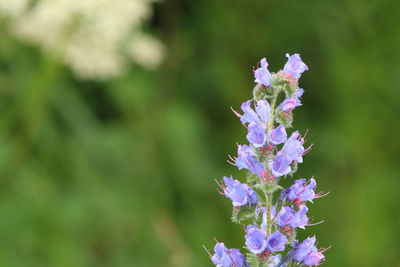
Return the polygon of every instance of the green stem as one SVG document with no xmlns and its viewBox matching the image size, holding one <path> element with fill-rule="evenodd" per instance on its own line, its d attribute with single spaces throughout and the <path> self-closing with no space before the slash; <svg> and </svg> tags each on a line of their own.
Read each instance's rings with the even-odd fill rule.
<svg viewBox="0 0 400 267">
<path fill-rule="evenodd" d="M 274 116 L 276 101 L 278 96 L 280 92 L 279 89 L 275 94 L 271 101 L 270 108 L 270 116 L 267 128 L 267 134 L 269 134 L 272 130 L 274 122 Z"/>
<path fill-rule="evenodd" d="M 267 222 L 266 231 L 268 235 L 270 235 L 272 231 L 271 211 L 272 201 L 272 196 L 273 198 L 272 192 L 268 193 L 264 191 L 266 201 L 267 215 Z M 271 101 L 270 108 L 270 115 L 267 127 L 267 133 L 266 131 L 267 137 L 267 141 L 269 138 L 269 133 L 272 131 L 274 123 L 274 118 L 276 101 L 278 96 L 280 92 L 280 90 L 278 90 L 274 95 L 274 96 Z M 267 163 L 266 166 L 268 174 L 272 173 L 271 172 Z"/>
</svg>

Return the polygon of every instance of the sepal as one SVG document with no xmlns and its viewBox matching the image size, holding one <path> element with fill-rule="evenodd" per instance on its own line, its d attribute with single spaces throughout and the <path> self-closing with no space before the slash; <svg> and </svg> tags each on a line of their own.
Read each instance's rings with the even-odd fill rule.
<svg viewBox="0 0 400 267">
<path fill-rule="evenodd" d="M 288 243 L 291 247 L 292 246 L 296 243 L 297 229 L 289 226 L 282 226 L 284 227 L 279 227 L 281 232 L 288 238 L 287 245 Z"/>
<path fill-rule="evenodd" d="M 254 254 L 249 252 L 250 253 L 246 253 L 246 257 L 247 263 L 250 265 L 248 266 L 255 267 L 261 267 L 259 260 L 257 255 Z"/>
<path fill-rule="evenodd" d="M 285 128 L 290 128 L 292 127 L 293 117 L 293 112 L 285 112 L 278 110 L 277 109 L 276 116 L 276 122 L 285 126 Z"/>
<path fill-rule="evenodd" d="M 294 173 L 297 172 L 298 168 L 298 164 L 297 161 L 293 161 L 293 163 L 291 165 L 291 172 L 287 175 L 293 176 Z"/>
<path fill-rule="evenodd" d="M 260 179 L 260 177 L 259 177 L 253 173 L 251 172 L 247 172 L 246 179 L 246 183 L 250 186 L 256 188 L 257 188 L 257 184 L 259 183 Z"/>
<path fill-rule="evenodd" d="M 261 84 L 257 84 L 253 89 L 253 96 L 255 101 L 261 100 L 270 99 L 274 97 L 274 89 L 271 87 L 267 87 Z"/>
<path fill-rule="evenodd" d="M 255 216 L 256 210 L 255 212 L 256 206 L 254 205 L 245 205 L 247 206 L 238 207 L 234 207 L 232 213 L 232 218 L 231 216 L 232 222 L 239 224 L 246 220 L 254 218 Z"/>
</svg>

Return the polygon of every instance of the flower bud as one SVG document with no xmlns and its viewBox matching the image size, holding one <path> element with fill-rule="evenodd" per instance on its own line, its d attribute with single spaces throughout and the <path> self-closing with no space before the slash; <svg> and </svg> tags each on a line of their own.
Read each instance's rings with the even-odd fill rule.
<svg viewBox="0 0 400 267">
<path fill-rule="evenodd" d="M 298 80 L 292 76 L 288 75 L 282 71 L 280 71 L 280 72 L 272 74 L 271 82 L 271 86 L 276 90 L 280 90 L 285 92 L 286 96 L 287 97 L 291 97 L 295 94 L 297 89 L 298 89 Z"/>
<path fill-rule="evenodd" d="M 283 101 L 279 107 L 281 111 L 286 112 L 290 112 L 294 110 L 296 106 L 301 106 L 301 104 L 300 100 L 294 97 L 292 98 L 287 98 Z"/>
</svg>

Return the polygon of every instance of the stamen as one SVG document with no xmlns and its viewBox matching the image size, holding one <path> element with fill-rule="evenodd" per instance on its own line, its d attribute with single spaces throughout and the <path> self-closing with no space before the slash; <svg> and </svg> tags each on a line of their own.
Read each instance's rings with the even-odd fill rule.
<svg viewBox="0 0 400 267">
<path fill-rule="evenodd" d="M 307 226 L 313 226 L 318 225 L 324 223 L 324 220 L 314 223 L 310 224 L 307 224 Z"/>
<path fill-rule="evenodd" d="M 207 254 L 211 257 L 213 256 L 210 252 L 205 246 L 206 245 L 201 246 L 203 247 Z"/>
<path fill-rule="evenodd" d="M 316 198 L 319 198 L 327 196 L 329 193 L 330 195 L 330 192 L 322 193 L 324 192 L 320 192 L 316 194 Z"/>
<path fill-rule="evenodd" d="M 231 107 L 230 106 L 231 111 L 238 117 L 240 118 L 243 116 L 235 110 Z"/>
<path fill-rule="evenodd" d="M 326 248 L 322 248 L 318 251 L 322 253 L 323 253 L 328 250 L 332 248 L 332 245 Z"/>
</svg>

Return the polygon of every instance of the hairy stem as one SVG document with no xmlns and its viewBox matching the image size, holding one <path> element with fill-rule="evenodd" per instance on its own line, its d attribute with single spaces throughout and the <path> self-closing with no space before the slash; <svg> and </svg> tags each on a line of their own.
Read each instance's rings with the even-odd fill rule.
<svg viewBox="0 0 400 267">
<path fill-rule="evenodd" d="M 267 127 L 267 139 L 269 143 L 269 133 L 272 131 L 275 119 L 274 117 L 275 113 L 275 107 L 277 98 L 281 90 L 277 90 L 274 95 L 271 101 L 270 108 L 270 115 Z M 273 193 L 272 192 L 266 193 L 268 192 L 264 192 L 266 201 L 267 217 L 267 222 L 266 231 L 268 235 L 270 235 L 272 231 L 271 210 Z M 268 163 L 266 165 L 267 171 L 267 175 L 271 174 Z"/>
</svg>

